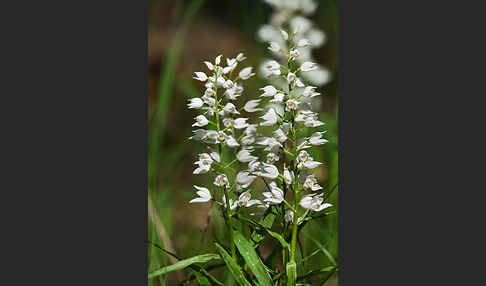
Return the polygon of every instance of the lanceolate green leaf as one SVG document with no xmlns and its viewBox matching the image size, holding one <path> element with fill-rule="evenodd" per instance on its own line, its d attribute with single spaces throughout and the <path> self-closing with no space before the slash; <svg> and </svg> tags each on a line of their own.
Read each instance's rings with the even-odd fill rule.
<svg viewBox="0 0 486 286">
<path fill-rule="evenodd" d="M 214 259 L 220 259 L 220 256 L 216 254 L 203 254 L 186 259 L 178 261 L 177 263 L 164 267 L 154 271 L 148 274 L 148 279 L 150 279 L 167 273 L 173 271 L 180 269 L 186 268 L 187 267 L 194 263 L 202 263 L 207 262 Z"/>
<path fill-rule="evenodd" d="M 261 286 L 273 286 L 272 280 L 263 263 L 257 254 L 253 246 L 239 231 L 235 231 L 234 236 L 234 241 L 240 253 L 249 267 L 252 271 Z"/>
<path fill-rule="evenodd" d="M 266 231 L 271 235 L 271 236 L 275 238 L 281 243 L 282 247 L 287 248 L 288 248 L 289 250 L 290 246 L 280 234 L 273 232 L 269 230 Z"/>
<path fill-rule="evenodd" d="M 217 243 L 215 243 L 215 244 L 218 249 L 220 253 L 222 258 L 227 265 L 230 272 L 240 286 L 251 286 L 251 285 L 245 277 L 241 269 L 223 247 Z"/>
</svg>

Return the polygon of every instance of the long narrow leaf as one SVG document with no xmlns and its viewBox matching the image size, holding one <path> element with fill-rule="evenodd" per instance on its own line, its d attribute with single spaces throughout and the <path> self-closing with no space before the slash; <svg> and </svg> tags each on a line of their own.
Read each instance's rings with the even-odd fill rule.
<svg viewBox="0 0 486 286">
<path fill-rule="evenodd" d="M 215 244 L 219 251 L 221 255 L 221 257 L 227 265 L 230 272 L 234 278 L 240 286 L 251 286 L 251 285 L 245 277 L 241 269 L 223 247 L 217 243 L 215 243 Z"/>
<path fill-rule="evenodd" d="M 284 248 L 290 249 L 290 246 L 280 234 L 273 232 L 267 229 L 266 231 L 273 237 L 277 239 Z"/>
<path fill-rule="evenodd" d="M 241 255 L 244 259 L 247 264 L 252 271 L 261 286 L 273 286 L 272 280 L 263 263 L 257 254 L 253 246 L 239 231 L 235 231 L 234 236 L 234 241 Z"/>
<path fill-rule="evenodd" d="M 162 268 L 154 271 L 148 274 L 148 279 L 150 279 L 167 273 L 173 271 L 180 269 L 186 268 L 187 267 L 194 263 L 202 263 L 207 262 L 214 259 L 220 259 L 220 256 L 216 254 L 202 254 L 204 255 L 200 255 L 192 257 L 187 259 L 181 260 L 176 263 Z"/>
<path fill-rule="evenodd" d="M 333 265 L 337 266 L 337 264 L 335 260 L 328 250 L 318 241 L 316 239 L 309 235 L 307 235 L 304 233 L 303 233 L 305 237 L 309 238 L 311 240 L 320 248 L 322 252 L 326 255 Z"/>
</svg>

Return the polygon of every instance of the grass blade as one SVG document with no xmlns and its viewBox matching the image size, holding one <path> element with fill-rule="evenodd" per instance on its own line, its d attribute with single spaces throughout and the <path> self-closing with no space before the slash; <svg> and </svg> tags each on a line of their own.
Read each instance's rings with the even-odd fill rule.
<svg viewBox="0 0 486 286">
<path fill-rule="evenodd" d="M 185 259 L 180 261 L 176 263 L 162 268 L 154 271 L 148 274 L 148 279 L 150 279 L 167 273 L 173 271 L 185 268 L 189 266 L 194 263 L 202 263 L 215 259 L 220 259 L 220 256 L 216 254 L 204 254 Z"/>
<path fill-rule="evenodd" d="M 321 250 L 328 258 L 334 266 L 337 266 L 337 264 L 335 260 L 328 250 L 318 241 L 311 236 L 304 233 L 303 233 L 305 237 L 306 237 L 313 241 Z"/>
<path fill-rule="evenodd" d="M 251 285 L 245 277 L 241 269 L 223 247 L 217 243 L 215 243 L 215 244 L 219 251 L 222 258 L 228 267 L 229 271 L 240 286 L 251 286 Z"/>
<path fill-rule="evenodd" d="M 257 254 L 254 248 L 252 243 L 247 240 L 241 232 L 235 230 L 234 237 L 234 241 L 241 255 L 244 259 L 247 264 L 252 271 L 261 286 L 272 286 L 273 284 L 272 279 L 266 269 L 263 263 Z"/>
</svg>

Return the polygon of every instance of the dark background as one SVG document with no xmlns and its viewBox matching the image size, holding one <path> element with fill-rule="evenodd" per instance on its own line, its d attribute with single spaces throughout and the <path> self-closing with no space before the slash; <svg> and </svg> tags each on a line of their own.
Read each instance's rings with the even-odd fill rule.
<svg viewBox="0 0 486 286">
<path fill-rule="evenodd" d="M 4 76 L 1 87 L 3 172 L 2 181 L 2 285 L 26 285 L 42 283 L 55 285 L 145 285 L 147 266 L 147 195 L 147 104 L 147 5 L 146 1 L 126 2 L 121 1 L 69 3 L 57 2 L 2 2 L 2 69 Z M 360 285 L 364 283 L 376 285 L 479 285 L 483 282 L 481 257 L 484 252 L 482 181 L 482 162 L 484 158 L 482 131 L 483 113 L 481 104 L 483 52 L 483 9 L 464 3 L 436 1 L 418 3 L 381 1 L 349 2 L 339 2 L 339 45 L 340 163 L 340 285 Z"/>
</svg>

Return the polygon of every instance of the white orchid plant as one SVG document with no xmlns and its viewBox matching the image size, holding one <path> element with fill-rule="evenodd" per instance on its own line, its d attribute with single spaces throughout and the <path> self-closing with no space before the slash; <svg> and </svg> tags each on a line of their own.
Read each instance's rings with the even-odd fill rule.
<svg viewBox="0 0 486 286">
<path fill-rule="evenodd" d="M 255 75 L 251 67 L 238 68 L 246 58 L 243 53 L 224 60 L 221 54 L 212 61 L 204 61 L 207 71 L 196 71 L 194 78 L 205 86 L 203 96 L 190 99 L 187 107 L 200 113 L 194 117 L 193 134 L 189 139 L 202 143 L 206 152 L 197 155 L 193 175 L 211 175 L 212 185 L 194 187 L 197 195 L 188 203 L 213 203 L 220 209 L 228 231 L 229 241 L 216 243 L 220 255 L 239 285 L 259 285 L 263 286 L 284 285 L 295 286 L 303 273 L 297 273 L 296 248 L 298 233 L 304 225 L 319 216 L 320 212 L 333 207 L 327 200 L 332 189 L 328 187 L 326 193 L 313 171 L 324 164 L 315 160 L 311 155 L 313 148 L 319 148 L 328 142 L 324 137 L 326 131 L 320 130 L 325 124 L 320 121 L 313 105 L 313 99 L 320 95 L 316 86 L 306 84 L 308 79 L 320 86 L 328 80 L 328 75 L 322 72 L 323 68 L 312 61 L 309 48 L 319 46 L 324 40 L 324 35 L 312 26 L 311 21 L 295 14 L 299 12 L 306 14 L 312 13 L 315 8 L 314 1 L 274 0 L 265 0 L 276 9 L 271 25 L 265 25 L 259 32 L 260 38 L 269 42 L 268 48 L 275 58 L 263 62 L 259 70 L 268 80 L 268 84 L 260 88 L 260 98 L 249 100 L 237 107 L 247 93 L 242 83 Z M 278 241 L 278 247 L 274 250 L 281 254 L 281 266 L 270 270 L 257 249 L 267 237 Z M 202 286 L 200 278 L 208 280 L 209 284 L 223 285 L 207 272 L 198 271 L 198 280 Z"/>
</svg>

